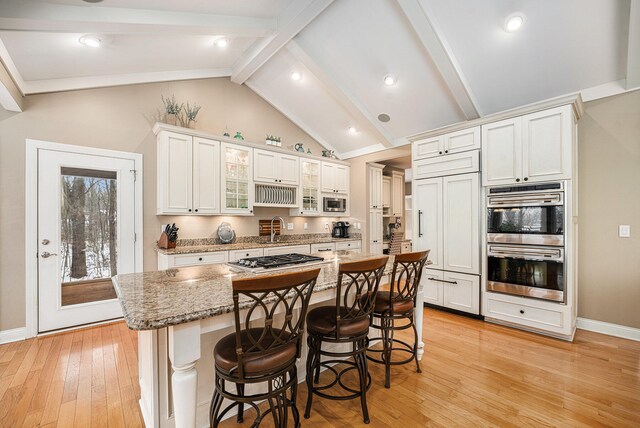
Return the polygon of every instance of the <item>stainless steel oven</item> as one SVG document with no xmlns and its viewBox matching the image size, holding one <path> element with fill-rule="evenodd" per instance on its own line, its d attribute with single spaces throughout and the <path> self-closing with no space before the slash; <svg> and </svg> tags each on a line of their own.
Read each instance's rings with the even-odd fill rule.
<svg viewBox="0 0 640 428">
<path fill-rule="evenodd" d="M 346 212 L 346 198 L 324 197 L 323 202 L 324 212 Z"/>
<path fill-rule="evenodd" d="M 520 245 L 488 244 L 487 290 L 495 292 L 560 302 L 565 302 L 565 285 L 564 248 L 549 246 L 528 246 Z"/>
<path fill-rule="evenodd" d="M 496 187 L 488 189 L 487 198 L 487 234 L 488 242 L 493 243 L 526 244 L 535 245 L 564 246 L 564 227 L 565 217 L 563 184 L 558 182 L 544 184 L 513 187 Z"/>
</svg>

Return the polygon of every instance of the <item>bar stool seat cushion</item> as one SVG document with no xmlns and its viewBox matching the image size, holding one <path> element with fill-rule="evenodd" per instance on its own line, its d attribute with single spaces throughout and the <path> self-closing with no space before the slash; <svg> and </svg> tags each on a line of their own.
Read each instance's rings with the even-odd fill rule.
<svg viewBox="0 0 640 428">
<path fill-rule="evenodd" d="M 374 307 L 374 313 L 381 314 L 390 309 L 390 303 L 389 305 L 390 295 L 390 291 L 379 291 L 376 297 Z M 393 312 L 399 314 L 408 312 L 413 310 L 414 304 L 413 300 L 398 300 L 393 302 Z M 393 298 L 397 298 L 399 293 L 395 292 L 393 294 Z"/>
<path fill-rule="evenodd" d="M 246 355 L 244 359 L 244 371 L 245 375 L 275 371 L 294 363 L 296 359 L 297 350 L 296 343 L 294 342 L 286 346 L 275 349 L 272 352 L 261 355 Z M 214 349 L 214 357 L 216 366 L 226 372 L 230 372 L 238 368 L 238 360 L 236 350 L 236 337 L 234 332 L 222 338 L 216 345 Z M 241 343 L 242 349 L 246 351 L 251 348 L 254 344 L 249 337 L 252 337 L 254 341 L 259 339 L 263 331 L 260 327 L 247 330 L 243 330 L 241 334 Z M 265 337 L 260 344 L 264 347 L 269 347 L 274 341 L 273 337 Z M 280 334 L 280 330 L 273 329 L 273 333 L 277 336 Z M 286 336 L 281 339 L 286 341 Z"/>
<path fill-rule="evenodd" d="M 309 332 L 318 335 L 328 336 L 335 335 L 337 329 L 336 310 L 336 306 L 324 306 L 310 310 L 307 317 L 307 324 Z M 340 337 L 356 337 L 367 333 L 369 328 L 369 317 L 358 320 L 341 321 L 340 332 Z M 341 306 L 340 311 L 341 318 L 347 314 L 347 309 Z"/>
</svg>

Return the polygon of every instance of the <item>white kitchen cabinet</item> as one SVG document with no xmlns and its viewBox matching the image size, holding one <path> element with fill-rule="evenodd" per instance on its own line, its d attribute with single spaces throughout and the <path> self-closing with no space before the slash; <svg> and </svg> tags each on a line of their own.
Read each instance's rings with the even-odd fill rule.
<svg viewBox="0 0 640 428">
<path fill-rule="evenodd" d="M 432 262 L 429 269 L 439 269 L 480 275 L 479 219 L 479 190 L 478 173 L 441 177 L 415 181 L 413 194 L 415 227 L 413 232 L 418 234 L 414 239 L 416 251 L 431 250 L 429 258 Z"/>
<path fill-rule="evenodd" d="M 573 123 L 572 107 L 567 105 L 489 124 L 482 126 L 482 147 L 483 185 L 522 184 L 526 182 L 539 182 L 566 179 L 571 179 L 572 165 Z"/>
<path fill-rule="evenodd" d="M 250 249 L 234 250 L 229 251 L 228 260 L 231 262 L 250 257 L 260 257 L 264 255 L 264 251 L 263 248 L 254 248 Z"/>
<path fill-rule="evenodd" d="M 259 149 L 254 149 L 253 154 L 253 158 L 254 171 L 253 178 L 254 182 L 270 184 L 276 183 L 280 184 L 299 185 L 299 156 L 286 154 Z"/>
<path fill-rule="evenodd" d="M 466 151 L 480 149 L 481 145 L 480 140 L 480 126 L 470 128 L 417 141 L 413 143 L 412 150 L 412 156 L 413 160 L 442 156 L 458 153 Z"/>
<path fill-rule="evenodd" d="M 158 144 L 158 188 L 157 197 L 158 201 L 157 214 L 169 214 L 208 215 L 220 213 L 220 177 L 218 168 L 220 153 L 220 143 L 217 141 L 165 131 L 159 135 Z"/>
<path fill-rule="evenodd" d="M 305 254 L 310 254 L 310 245 L 307 244 L 303 245 L 280 246 L 276 247 L 268 247 L 264 248 L 264 256 L 270 256 L 286 254 L 294 253 Z"/>
<path fill-rule="evenodd" d="M 421 283 L 423 290 L 424 302 L 432 305 L 443 306 L 444 300 L 442 278 L 443 280 L 443 271 L 428 269 L 424 269 L 421 279 Z"/>
<path fill-rule="evenodd" d="M 222 191 L 223 191 L 221 212 L 231 214 L 249 214 L 253 213 L 254 188 L 253 177 L 253 149 L 245 146 L 222 142 L 221 147 Z"/>
<path fill-rule="evenodd" d="M 335 243 L 335 247 L 336 251 L 344 250 L 349 251 L 355 251 L 360 252 L 361 248 L 361 241 L 359 240 L 352 240 L 350 241 L 343 241 L 337 242 Z"/>
<path fill-rule="evenodd" d="M 479 178 L 477 173 L 442 177 L 443 189 L 442 195 L 443 217 L 443 270 L 475 274 L 480 274 L 479 212 L 480 203 L 479 198 Z"/>
<path fill-rule="evenodd" d="M 289 214 L 294 215 L 317 216 L 322 214 L 322 201 L 320 192 L 321 188 L 321 162 L 316 160 L 300 158 L 300 190 L 298 193 L 298 200 L 299 208 L 291 209 Z"/>
<path fill-rule="evenodd" d="M 406 241 L 401 244 L 401 253 L 408 253 L 412 252 L 412 245 L 410 241 Z"/>
<path fill-rule="evenodd" d="M 383 209 L 391 208 L 392 198 L 391 193 L 392 195 L 392 182 L 391 177 L 383 176 L 382 187 L 382 205 Z"/>
<path fill-rule="evenodd" d="M 368 164 L 369 178 L 369 209 L 382 209 L 383 205 L 383 165 L 377 164 Z"/>
<path fill-rule="evenodd" d="M 369 212 L 369 233 L 370 253 L 375 254 L 382 254 L 383 234 L 383 216 L 382 209 L 371 209 Z"/>
<path fill-rule="evenodd" d="M 328 193 L 349 194 L 349 166 L 330 162 L 322 161 L 322 168 L 321 176 L 322 182 L 322 192 Z"/>
<path fill-rule="evenodd" d="M 210 252 L 186 254 L 170 255 L 158 253 L 158 269 L 162 270 L 166 269 L 191 266 L 203 265 L 210 264 L 225 263 L 229 261 L 227 251 L 218 251 L 214 252 Z"/>
<path fill-rule="evenodd" d="M 429 158 L 418 160 L 413 162 L 412 169 L 413 180 L 445 176 L 448 175 L 462 174 L 479 171 L 480 161 L 480 150 L 475 150 L 434 158 Z"/>
<path fill-rule="evenodd" d="M 322 243 L 318 244 L 312 244 L 310 245 L 310 249 L 311 253 L 335 251 L 336 247 L 334 243 Z"/>
<path fill-rule="evenodd" d="M 430 269 L 444 269 L 443 252 L 443 236 L 444 232 L 443 223 L 442 192 L 442 178 L 430 178 L 432 179 L 417 180 L 413 182 L 412 199 L 413 203 L 413 207 L 412 211 L 414 216 L 413 227 L 413 237 L 412 239 L 415 244 L 415 251 L 421 251 L 430 250 L 429 259 L 432 263 Z"/>
<path fill-rule="evenodd" d="M 220 174 L 216 166 L 220 164 L 220 142 L 197 137 L 193 137 L 193 212 L 199 214 L 216 214 L 220 213 Z"/>
<path fill-rule="evenodd" d="M 157 197 L 157 214 L 189 214 L 192 210 L 192 202 L 193 168 L 192 163 L 193 137 L 168 131 L 164 131 L 158 135 L 158 159 L 157 166 L 158 170 Z"/>
<path fill-rule="evenodd" d="M 404 197 L 404 175 L 398 172 L 394 171 L 392 174 L 391 179 L 392 189 L 391 193 L 392 199 L 391 208 L 390 212 L 392 217 L 403 217 Z"/>
<path fill-rule="evenodd" d="M 479 316 L 480 310 L 480 291 L 479 276 L 475 275 L 471 275 L 454 272 L 444 271 L 442 276 L 443 298 L 443 306 L 452 309 L 474 314 Z"/>
</svg>

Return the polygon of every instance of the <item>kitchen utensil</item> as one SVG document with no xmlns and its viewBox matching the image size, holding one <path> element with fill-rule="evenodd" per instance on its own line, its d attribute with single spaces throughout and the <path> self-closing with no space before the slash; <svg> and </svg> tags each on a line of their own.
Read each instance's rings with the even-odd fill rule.
<svg viewBox="0 0 640 428">
<path fill-rule="evenodd" d="M 231 243 L 235 238 L 235 232 L 232 228 L 230 224 L 226 222 L 222 222 L 219 226 L 217 230 L 217 234 L 220 240 L 224 244 Z"/>
</svg>

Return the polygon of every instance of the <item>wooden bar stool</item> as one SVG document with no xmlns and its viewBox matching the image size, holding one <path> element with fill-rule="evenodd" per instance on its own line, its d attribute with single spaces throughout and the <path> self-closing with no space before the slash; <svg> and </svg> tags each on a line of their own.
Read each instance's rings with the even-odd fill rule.
<svg viewBox="0 0 640 428">
<path fill-rule="evenodd" d="M 308 397 L 304 417 L 309 418 L 314 394 L 324 398 L 336 400 L 346 400 L 360 397 L 364 423 L 370 423 L 366 399 L 366 392 L 370 386 L 370 376 L 368 372 L 366 354 L 366 346 L 371 314 L 376 294 L 389 257 L 383 257 L 363 261 L 342 263 L 339 268 L 335 305 L 312 309 L 307 316 L 308 350 L 306 369 L 306 382 L 308 390 Z M 359 386 L 356 390 L 344 384 L 341 378 L 346 372 L 356 369 L 359 376 Z M 317 386 L 321 366 L 335 373 L 335 380 L 325 385 Z M 322 350 L 322 343 L 339 344 L 351 344 L 350 350 L 342 352 Z M 335 395 L 325 392 L 337 384 L 351 394 L 345 395 Z M 331 366 L 335 364 L 349 364 L 347 368 L 339 372 Z M 320 361 L 323 356 L 332 359 Z M 352 357 L 353 361 L 346 360 L 345 357 Z"/>
<path fill-rule="evenodd" d="M 430 250 L 425 251 L 401 254 L 395 256 L 390 287 L 389 291 L 379 291 L 376 297 L 372 317 L 371 327 L 381 330 L 381 337 L 368 340 L 367 358 L 371 361 L 385 365 L 385 387 L 390 388 L 390 365 L 400 365 L 415 360 L 418 373 L 422 372 L 417 358 L 418 340 L 416 327 L 414 321 L 414 312 L 419 285 L 422 273 Z M 414 344 L 412 345 L 404 341 L 394 338 L 394 332 L 413 328 L 414 336 Z M 400 361 L 391 361 L 392 351 L 411 353 L 410 357 Z M 373 349 L 371 344 L 382 340 L 383 349 Z M 407 324 L 397 325 L 396 322 L 405 320 Z M 373 324 L 375 319 L 380 320 L 379 325 Z M 371 355 L 380 354 L 380 358 Z"/>
<path fill-rule="evenodd" d="M 224 416 L 233 406 L 238 406 L 237 422 L 243 422 L 244 404 L 248 404 L 256 410 L 257 416 L 253 426 L 258 426 L 266 414 L 271 413 L 276 427 L 287 427 L 288 407 L 292 410 L 296 428 L 299 424 L 299 414 L 296 407 L 297 379 L 296 359 L 300 357 L 304 324 L 310 299 L 320 268 L 312 270 L 251 278 L 232 280 L 235 320 L 235 332 L 224 337 L 217 343 L 214 350 L 215 368 L 215 388 L 210 409 L 210 426 L 217 427 Z M 245 385 L 267 382 L 267 392 L 245 395 Z M 262 414 L 255 401 L 267 400 L 270 408 Z M 247 310 L 243 330 L 240 318 L 240 304 Z M 220 413 L 222 403 L 225 398 L 234 401 Z M 227 391 L 227 383 L 235 384 L 236 392 Z M 290 399 L 286 393 L 291 390 Z"/>
</svg>

